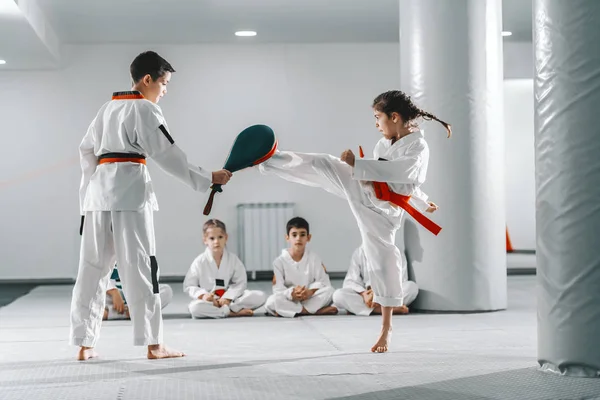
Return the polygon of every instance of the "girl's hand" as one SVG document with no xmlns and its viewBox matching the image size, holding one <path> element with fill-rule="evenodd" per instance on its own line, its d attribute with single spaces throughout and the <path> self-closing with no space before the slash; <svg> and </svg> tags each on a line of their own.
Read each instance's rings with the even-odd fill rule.
<svg viewBox="0 0 600 400">
<path fill-rule="evenodd" d="M 220 298 L 217 302 L 219 305 L 219 307 L 226 306 L 224 305 L 228 305 L 232 302 L 231 301 L 230 299 Z"/>
<path fill-rule="evenodd" d="M 434 203 L 432 202 L 428 202 L 428 203 L 430 207 L 428 208 L 427 208 L 426 212 L 432 213 L 436 211 L 439 207 Z"/>
<path fill-rule="evenodd" d="M 215 300 L 213 294 L 208 293 L 201 296 L 201 299 L 208 302 L 213 302 Z"/>
<path fill-rule="evenodd" d="M 350 150 L 345 150 L 340 157 L 342 161 L 353 167 L 354 167 L 355 163 L 355 157 L 354 153 Z"/>
</svg>

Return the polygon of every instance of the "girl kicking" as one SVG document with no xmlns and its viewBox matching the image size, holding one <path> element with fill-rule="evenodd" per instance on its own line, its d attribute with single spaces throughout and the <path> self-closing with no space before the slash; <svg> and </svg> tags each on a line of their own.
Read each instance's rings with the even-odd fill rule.
<svg viewBox="0 0 600 400">
<path fill-rule="evenodd" d="M 371 352 L 387 352 L 391 337 L 392 325 L 391 319 L 394 308 L 403 305 L 402 274 L 402 258 L 399 250 L 395 245 L 395 234 L 401 223 L 401 219 L 405 210 L 419 222 L 436 235 L 441 229 L 421 213 L 437 210 L 436 205 L 427 201 L 427 196 L 419 189 L 425 180 L 428 166 L 429 150 L 422 131 L 418 129 L 416 122 L 419 118 L 439 121 L 446 129 L 450 138 L 451 126 L 435 116 L 418 108 L 406 94 L 400 91 L 388 91 L 376 97 L 372 106 L 377 127 L 383 136 L 375 146 L 373 159 L 357 159 L 351 150 L 344 151 L 340 158 L 325 154 L 280 151 L 258 167 L 263 174 L 273 174 L 290 181 L 323 189 L 347 200 L 358 224 L 367 261 L 367 265 L 374 295 L 373 302 L 381 306 L 383 322 L 381 332 Z"/>
</svg>

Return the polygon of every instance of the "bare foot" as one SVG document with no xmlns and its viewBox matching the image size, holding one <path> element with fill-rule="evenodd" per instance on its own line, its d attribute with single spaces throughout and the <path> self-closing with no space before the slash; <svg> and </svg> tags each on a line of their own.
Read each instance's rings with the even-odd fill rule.
<svg viewBox="0 0 600 400">
<path fill-rule="evenodd" d="M 229 317 L 240 317 L 253 316 L 254 313 L 253 310 L 249 309 L 243 309 L 237 312 L 230 312 Z"/>
<path fill-rule="evenodd" d="M 150 359 L 176 358 L 185 356 L 185 354 L 181 352 L 170 349 L 163 345 L 149 345 L 148 348 L 147 358 Z"/>
<path fill-rule="evenodd" d="M 98 355 L 93 348 L 89 347 L 87 347 L 81 346 L 77 356 L 77 360 L 82 361 L 88 360 L 89 359 L 98 357 Z"/>
<path fill-rule="evenodd" d="M 327 306 L 318 310 L 315 314 L 316 315 L 335 315 L 338 313 L 338 309 L 336 307 L 332 306 Z"/>
<path fill-rule="evenodd" d="M 387 329 L 383 328 L 378 339 L 374 346 L 371 349 L 372 352 L 381 353 L 387 352 L 391 339 L 392 330 L 391 328 Z"/>
<path fill-rule="evenodd" d="M 103 319 L 102 317 L 103 320 L 107 320 L 108 318 L 109 311 L 108 308 L 105 308 L 103 315 Z"/>
<path fill-rule="evenodd" d="M 409 314 L 409 308 L 405 305 L 401 305 L 403 306 L 395 307 L 394 306 L 393 313 L 395 315 L 402 315 Z"/>
</svg>

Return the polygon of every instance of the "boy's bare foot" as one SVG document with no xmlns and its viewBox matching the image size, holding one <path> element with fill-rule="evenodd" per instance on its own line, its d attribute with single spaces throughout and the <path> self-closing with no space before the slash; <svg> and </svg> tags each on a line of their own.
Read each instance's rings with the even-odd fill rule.
<svg viewBox="0 0 600 400">
<path fill-rule="evenodd" d="M 403 306 L 395 307 L 394 306 L 393 313 L 395 315 L 402 315 L 409 314 L 409 308 L 405 305 L 401 305 Z"/>
<path fill-rule="evenodd" d="M 77 356 L 77 360 L 82 361 L 88 360 L 89 359 L 98 357 L 98 355 L 93 348 L 89 347 L 87 347 L 81 346 Z"/>
<path fill-rule="evenodd" d="M 147 359 L 156 359 L 173 358 L 182 357 L 186 355 L 181 352 L 170 349 L 163 345 L 149 345 L 148 348 Z"/>
<path fill-rule="evenodd" d="M 253 310 L 249 309 L 243 309 L 237 312 L 230 312 L 229 317 L 240 317 L 253 316 L 254 313 Z"/>
<path fill-rule="evenodd" d="M 371 349 L 372 352 L 379 353 L 383 353 L 388 351 L 388 348 L 391 341 L 391 337 L 392 329 L 390 328 L 382 328 L 382 330 L 378 339 L 374 346 Z"/>
<path fill-rule="evenodd" d="M 101 319 L 105 320 L 109 319 L 108 318 L 109 311 L 108 308 L 106 308 L 104 309 L 103 318 Z"/>
<path fill-rule="evenodd" d="M 316 315 L 335 315 L 338 313 L 338 309 L 336 307 L 332 306 L 327 306 L 318 310 L 315 314 Z"/>
</svg>

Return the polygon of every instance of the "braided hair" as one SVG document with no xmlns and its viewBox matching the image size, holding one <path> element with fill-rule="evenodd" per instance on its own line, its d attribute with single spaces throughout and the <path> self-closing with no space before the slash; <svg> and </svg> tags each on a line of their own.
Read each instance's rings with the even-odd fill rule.
<svg viewBox="0 0 600 400">
<path fill-rule="evenodd" d="M 401 91 L 397 90 L 392 90 L 381 94 L 376 97 L 373 102 L 372 108 L 377 111 L 385 113 L 389 118 L 393 112 L 398 113 L 406 123 L 415 127 L 415 119 L 422 118 L 425 120 L 435 120 L 444 126 L 448 133 L 448 139 L 452 133 L 451 125 L 441 120 L 433 114 L 424 111 L 416 106 L 408 95 Z"/>
</svg>

